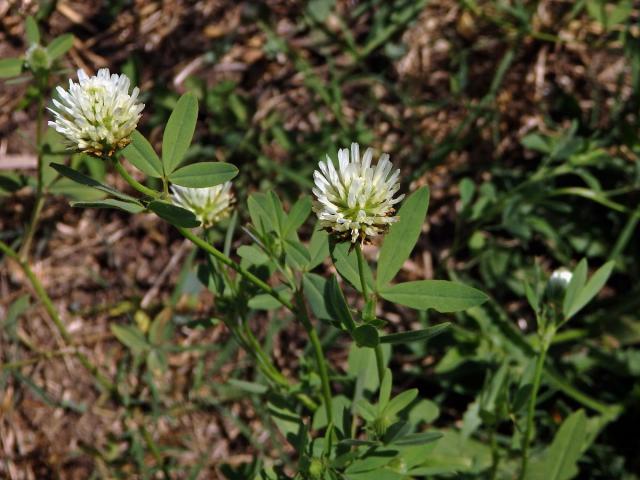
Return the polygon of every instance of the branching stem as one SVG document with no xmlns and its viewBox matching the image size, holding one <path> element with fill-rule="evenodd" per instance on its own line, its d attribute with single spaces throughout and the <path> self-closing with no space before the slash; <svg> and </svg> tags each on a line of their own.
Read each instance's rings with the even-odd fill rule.
<svg viewBox="0 0 640 480">
<path fill-rule="evenodd" d="M 260 366 L 263 373 L 274 383 L 290 390 L 294 385 L 278 370 L 264 350 L 259 342 L 255 337 L 247 324 L 243 321 L 243 332 L 250 347 Z M 313 411 L 318 407 L 312 399 L 302 392 L 298 392 L 294 394 L 302 404 Z"/>
<path fill-rule="evenodd" d="M 298 315 L 309 336 L 315 355 L 322 384 L 322 394 L 329 423 L 333 421 L 331 399 L 331 392 L 326 361 L 318 335 L 311 324 L 304 299 L 300 290 L 296 295 L 298 306 L 297 310 L 293 304 L 272 287 L 237 263 L 206 241 L 195 234 L 191 230 L 181 227 L 176 227 L 183 236 L 225 265 L 233 269 L 240 275 L 260 289 L 274 298 L 286 308 Z M 119 161 L 115 159 L 114 164 L 117 171 L 135 190 L 147 196 L 158 198 L 161 194 L 146 187 L 135 180 L 124 168 Z"/>
<path fill-rule="evenodd" d="M 136 180 L 128 173 L 124 167 L 117 158 L 114 158 L 113 161 L 115 168 L 122 177 L 135 189 L 139 192 L 149 197 L 156 198 L 160 197 L 160 193 L 143 185 Z"/>
<path fill-rule="evenodd" d="M 294 306 L 278 292 L 265 282 L 225 255 L 215 247 L 196 235 L 191 230 L 177 226 L 178 231 L 186 238 L 193 242 L 194 244 L 213 256 L 219 261 L 231 268 L 250 282 L 265 292 L 273 297 L 284 306 L 290 310 L 294 311 Z"/>
</svg>

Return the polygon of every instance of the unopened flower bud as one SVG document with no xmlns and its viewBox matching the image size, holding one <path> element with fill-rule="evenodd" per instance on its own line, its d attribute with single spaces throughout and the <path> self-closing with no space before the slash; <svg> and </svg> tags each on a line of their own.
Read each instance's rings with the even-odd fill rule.
<svg viewBox="0 0 640 480">
<path fill-rule="evenodd" d="M 547 283 L 545 293 L 547 299 L 553 303 L 559 303 L 563 301 L 566 290 L 572 278 L 572 272 L 565 268 L 559 268 L 552 273 Z"/>
<path fill-rule="evenodd" d="M 385 434 L 392 423 L 392 419 L 386 416 L 382 416 L 375 419 L 372 425 L 373 430 L 375 434 L 378 438 L 382 438 Z"/>
<path fill-rule="evenodd" d="M 309 470 L 310 477 L 313 479 L 321 479 L 325 472 L 325 466 L 322 460 L 317 458 L 313 458 L 310 463 Z"/>
<path fill-rule="evenodd" d="M 42 71 L 50 69 L 52 62 L 51 58 L 46 48 L 36 43 L 35 43 L 30 46 L 25 55 L 25 60 L 29 69 L 34 72 Z"/>
</svg>

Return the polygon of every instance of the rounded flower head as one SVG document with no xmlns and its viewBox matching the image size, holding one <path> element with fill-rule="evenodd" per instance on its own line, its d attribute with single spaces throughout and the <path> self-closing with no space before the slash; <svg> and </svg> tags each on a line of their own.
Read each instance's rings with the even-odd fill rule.
<svg viewBox="0 0 640 480">
<path fill-rule="evenodd" d="M 224 184 L 205 188 L 191 188 L 172 185 L 171 189 L 172 193 L 171 197 L 174 204 L 185 209 L 192 211 L 205 228 L 210 227 L 229 216 L 234 199 L 231 190 L 231 182 L 227 181 Z"/>
<path fill-rule="evenodd" d="M 104 154 L 110 155 L 130 142 L 130 135 L 134 131 L 145 105 L 136 101 L 140 90 L 136 87 L 129 95 L 130 81 L 126 75 L 110 74 L 108 69 L 100 69 L 96 76 L 90 77 L 82 70 L 78 70 L 78 83 L 69 80 L 69 88 L 66 92 L 61 86 L 56 89 L 60 100 L 53 99 L 54 108 L 50 109 L 56 119 L 48 123 L 65 137 L 69 147 L 100 156 Z"/>
<path fill-rule="evenodd" d="M 547 299 L 553 303 L 557 302 L 561 302 L 564 298 L 565 293 L 573 275 L 571 271 L 563 267 L 553 271 L 547 283 L 545 292 Z"/>
<path fill-rule="evenodd" d="M 397 221 L 394 206 L 403 199 L 404 194 L 394 198 L 400 187 L 398 179 L 400 174 L 398 169 L 390 175 L 392 167 L 388 154 L 382 153 L 377 165 L 371 166 L 373 151 L 368 147 L 361 160 L 358 143 L 352 143 L 350 153 L 347 148 L 338 151 L 338 167 L 337 171 L 328 155 L 325 162 L 319 162 L 319 170 L 314 171 L 315 186 L 313 192 L 316 198 L 313 208 L 319 219 L 322 227 L 336 234 L 339 238 L 348 239 L 353 243 L 360 239 L 361 243 L 387 231 L 390 224 Z"/>
</svg>

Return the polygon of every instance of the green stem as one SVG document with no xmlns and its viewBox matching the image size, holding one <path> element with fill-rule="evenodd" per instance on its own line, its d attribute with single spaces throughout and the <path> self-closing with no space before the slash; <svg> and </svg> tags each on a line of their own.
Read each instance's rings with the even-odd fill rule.
<svg viewBox="0 0 640 480">
<path fill-rule="evenodd" d="M 289 387 L 290 383 L 284 375 L 280 373 L 262 348 L 261 344 L 253 334 L 246 322 L 243 322 L 243 332 L 249 345 L 255 354 L 258 360 L 262 363 L 264 372 L 274 383 L 287 387 Z"/>
<path fill-rule="evenodd" d="M 257 360 L 260 370 L 275 384 L 283 387 L 290 391 L 294 385 L 278 370 L 264 350 L 247 323 L 243 316 L 241 323 L 242 327 L 241 331 L 230 321 L 225 321 L 226 326 L 236 335 L 239 344 L 251 355 Z M 226 283 L 231 289 L 234 295 L 238 294 L 237 284 L 230 278 L 227 270 L 222 266 L 218 260 L 215 265 L 225 278 Z M 295 395 L 306 407 L 313 411 L 317 410 L 317 404 L 307 395 L 298 391 Z M 210 240 L 210 230 L 205 230 L 204 235 L 205 239 Z"/>
<path fill-rule="evenodd" d="M 56 309 L 41 283 L 30 268 L 27 262 L 21 259 L 18 254 L 5 243 L 0 240 L 0 250 L 8 257 L 16 261 L 22 269 L 32 285 L 34 291 L 34 295 L 42 304 L 61 336 L 67 346 L 73 347 L 74 343 L 72 338 L 66 327 L 60 318 Z M 116 392 L 114 384 L 105 376 L 98 369 L 85 355 L 78 351 L 73 352 L 80 362 L 97 380 L 100 385 L 105 389 L 111 392 Z"/>
<path fill-rule="evenodd" d="M 288 309 L 293 311 L 293 305 L 276 291 L 272 287 L 232 260 L 217 249 L 188 229 L 181 227 L 176 227 L 181 234 L 197 246 L 214 256 L 217 260 L 233 269 L 239 274 L 262 290 L 272 296 Z M 155 198 L 159 197 L 160 193 L 146 187 L 135 180 L 124 168 L 117 158 L 113 162 L 116 169 L 123 179 L 139 192 L 145 195 Z"/>
<path fill-rule="evenodd" d="M 377 344 L 374 350 L 375 352 L 377 371 L 380 383 L 381 385 L 385 373 L 384 358 L 382 349 L 380 344 Z"/>
<path fill-rule="evenodd" d="M 492 426 L 489 435 L 490 446 L 492 454 L 492 463 L 490 473 L 490 480 L 495 480 L 497 475 L 499 463 L 500 463 L 500 456 L 496 439 L 496 430 L 495 426 Z"/>
<path fill-rule="evenodd" d="M 154 198 L 158 198 L 160 195 L 160 193 L 143 185 L 133 178 L 126 170 L 117 158 L 113 158 L 113 163 L 115 168 L 118 172 L 134 189 L 143 194 L 150 197 Z"/>
<path fill-rule="evenodd" d="M 522 443 L 520 480 L 525 478 L 528 462 L 529 450 L 534 424 L 535 409 L 536 405 L 538 392 L 540 384 L 547 352 L 553 338 L 555 331 L 554 327 L 549 327 L 541 337 L 540 350 L 537 357 L 531 395 L 527 413 L 527 421 L 526 428 Z"/>
<path fill-rule="evenodd" d="M 24 260 L 28 259 L 29 253 L 37 227 L 40 215 L 44 204 L 43 166 L 42 143 L 42 125 L 44 109 L 44 98 L 43 85 L 46 85 L 48 79 L 37 78 L 39 91 L 38 100 L 36 126 L 37 171 L 35 200 L 29 223 L 26 230 L 26 234 L 21 246 L 19 253 L 20 259 Z"/>
<path fill-rule="evenodd" d="M 61 356 L 72 355 L 76 353 L 74 350 L 67 350 L 65 351 L 43 351 L 37 352 L 36 356 L 29 358 L 17 361 L 4 363 L 0 364 L 0 371 L 20 368 L 37 363 L 45 359 L 49 359 Z"/>
<path fill-rule="evenodd" d="M 322 393 L 328 424 L 333 424 L 332 402 L 331 401 L 332 397 L 326 360 L 321 343 L 316 330 L 312 326 L 307 309 L 302 290 L 301 289 L 295 294 L 301 322 L 307 333 L 312 344 L 313 349 L 321 381 Z"/>
<path fill-rule="evenodd" d="M 355 245 L 358 269 L 365 305 L 365 312 L 369 310 L 366 307 L 369 301 L 368 292 L 365 274 L 365 261 L 366 263 L 360 243 Z M 381 384 L 385 373 L 384 358 L 382 348 L 379 343 L 374 349 L 375 353 L 377 372 Z M 371 320 L 370 318 L 364 318 L 365 322 Z M 375 314 L 375 307 L 374 312 Z"/>
<path fill-rule="evenodd" d="M 167 197 L 169 196 L 169 188 L 167 179 L 164 177 L 162 178 L 163 190 L 164 196 Z"/>
<path fill-rule="evenodd" d="M 282 304 L 289 309 L 293 311 L 293 305 L 283 298 L 270 286 L 243 268 L 203 239 L 193 234 L 190 230 L 179 228 L 177 229 L 188 239 L 198 246 L 214 256 L 219 262 L 232 268 L 264 291 L 273 296 Z M 253 353 L 257 359 L 264 374 L 273 382 L 289 389 L 293 386 L 283 374 L 275 367 L 249 327 L 243 323 L 243 337 L 253 350 Z M 318 409 L 316 403 L 307 395 L 301 392 L 294 394 L 306 407 L 312 410 Z M 234 290 L 233 283 L 223 268 L 220 268 L 228 283 Z"/>
<path fill-rule="evenodd" d="M 249 327 L 243 321 L 243 332 L 248 343 L 253 350 L 252 352 L 258 361 L 262 371 L 272 382 L 289 390 L 293 385 L 275 366 L 258 341 Z M 298 399 L 302 403 L 308 408 L 313 411 L 317 409 L 316 403 L 308 396 L 301 392 L 295 394 Z"/>
<path fill-rule="evenodd" d="M 294 306 L 278 292 L 265 282 L 238 264 L 201 238 L 196 235 L 191 231 L 182 227 L 176 227 L 183 236 L 191 241 L 197 246 L 214 256 L 217 260 L 233 269 L 239 274 L 269 295 L 273 297 L 284 306 L 290 310 L 294 311 Z"/>
<path fill-rule="evenodd" d="M 151 453 L 159 466 L 162 466 L 164 462 L 160 451 L 152 436 L 142 424 L 140 427 L 140 431 Z"/>
<path fill-rule="evenodd" d="M 25 260 L 28 260 L 29 253 L 37 227 L 44 203 L 44 196 L 38 185 L 34 206 L 32 212 L 30 221 L 26 231 L 25 239 L 20 249 L 20 257 Z"/>
<path fill-rule="evenodd" d="M 366 304 L 368 300 L 368 293 L 365 275 L 364 270 L 365 260 L 363 254 L 362 249 L 360 244 L 356 244 L 355 249 L 356 249 L 358 268 L 361 285 L 362 289 L 362 293 Z"/>
<path fill-rule="evenodd" d="M 628 220 L 618 238 L 614 246 L 609 255 L 608 259 L 611 260 L 616 259 L 620 253 L 622 253 L 624 250 L 636 229 L 637 224 L 640 220 L 640 208 L 632 212 Z"/>
<path fill-rule="evenodd" d="M 240 275 L 271 296 L 289 310 L 295 312 L 294 305 L 268 284 L 250 272 L 188 229 L 181 227 L 176 227 L 183 236 L 221 262 L 234 270 Z M 322 389 L 328 421 L 332 422 L 331 394 L 328 373 L 319 339 L 309 320 L 304 301 L 301 302 L 300 309 L 303 325 L 308 333 L 313 346 L 322 382 Z M 116 170 L 137 191 L 151 197 L 157 198 L 160 194 L 144 186 L 130 176 L 116 158 L 114 162 Z"/>
</svg>

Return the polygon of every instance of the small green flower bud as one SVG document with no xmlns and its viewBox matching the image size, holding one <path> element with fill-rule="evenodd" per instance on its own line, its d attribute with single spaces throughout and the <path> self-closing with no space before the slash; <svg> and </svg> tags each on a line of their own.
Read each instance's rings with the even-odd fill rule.
<svg viewBox="0 0 640 480">
<path fill-rule="evenodd" d="M 321 459 L 313 458 L 309 467 L 309 473 L 312 479 L 320 479 L 324 473 L 325 469 L 324 463 Z"/>
<path fill-rule="evenodd" d="M 406 461 L 401 457 L 395 457 L 387 466 L 387 468 L 399 473 L 404 473 L 408 470 Z"/>
<path fill-rule="evenodd" d="M 48 52 L 46 48 L 36 43 L 33 43 L 26 52 L 25 56 L 25 60 L 27 64 L 28 68 L 34 72 L 46 70 L 51 69 L 52 61 Z"/>
<path fill-rule="evenodd" d="M 375 419 L 372 426 L 373 430 L 375 434 L 378 438 L 382 438 L 385 434 L 392 423 L 391 419 L 386 416 L 382 416 Z"/>
<path fill-rule="evenodd" d="M 572 278 L 572 272 L 565 268 L 561 268 L 554 271 L 548 281 L 546 286 L 545 293 L 547 300 L 554 304 L 558 304 L 562 302 L 568 285 Z"/>
</svg>

